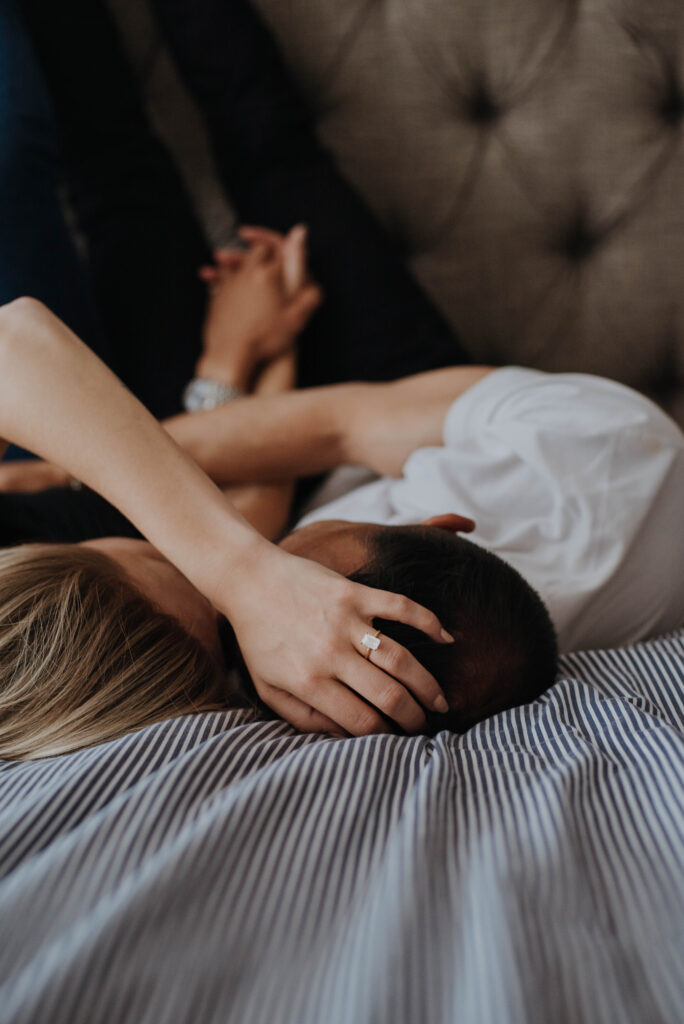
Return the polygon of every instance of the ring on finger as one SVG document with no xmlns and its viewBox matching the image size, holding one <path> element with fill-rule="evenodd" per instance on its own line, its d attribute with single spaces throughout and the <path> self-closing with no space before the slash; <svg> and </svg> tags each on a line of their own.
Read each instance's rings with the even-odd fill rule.
<svg viewBox="0 0 684 1024">
<path fill-rule="evenodd" d="M 377 650 L 380 646 L 380 630 L 376 630 L 372 632 L 366 632 L 361 641 L 361 645 L 366 648 L 366 652 L 363 656 L 367 661 L 369 659 L 372 652 Z"/>
</svg>

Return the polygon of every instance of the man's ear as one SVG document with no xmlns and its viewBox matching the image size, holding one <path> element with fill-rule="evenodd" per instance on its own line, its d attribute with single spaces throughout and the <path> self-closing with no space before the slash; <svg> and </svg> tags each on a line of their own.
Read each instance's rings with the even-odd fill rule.
<svg viewBox="0 0 684 1024">
<path fill-rule="evenodd" d="M 443 514 L 434 516 L 424 521 L 421 525 L 435 527 L 453 533 L 461 532 L 470 533 L 475 529 L 476 525 L 472 519 L 456 514 Z"/>
</svg>

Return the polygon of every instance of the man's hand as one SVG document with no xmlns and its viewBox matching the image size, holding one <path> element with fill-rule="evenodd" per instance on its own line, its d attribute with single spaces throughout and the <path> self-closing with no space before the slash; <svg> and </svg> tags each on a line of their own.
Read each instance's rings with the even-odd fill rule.
<svg viewBox="0 0 684 1024">
<path fill-rule="evenodd" d="M 320 290 L 306 275 L 306 230 L 297 226 L 285 238 L 266 229 L 246 228 L 241 233 L 252 247 L 247 251 L 217 250 L 215 266 L 202 268 L 200 275 L 211 287 L 211 295 L 204 333 L 204 350 L 196 369 L 197 375 L 211 378 L 247 390 L 258 367 L 291 348 L 322 299 Z"/>
</svg>

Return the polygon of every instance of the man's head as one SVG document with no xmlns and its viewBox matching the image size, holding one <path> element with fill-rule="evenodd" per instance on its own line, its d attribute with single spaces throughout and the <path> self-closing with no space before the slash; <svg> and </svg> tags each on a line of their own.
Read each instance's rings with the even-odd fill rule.
<svg viewBox="0 0 684 1024">
<path fill-rule="evenodd" d="M 456 639 L 453 645 L 438 645 L 416 630 L 398 623 L 376 620 L 375 626 L 407 648 L 432 673 L 444 691 L 451 711 L 445 716 L 427 713 L 429 732 L 448 727 L 460 733 L 481 720 L 507 708 L 533 701 L 554 682 L 557 654 L 556 634 L 546 609 L 538 595 L 518 573 L 499 558 L 457 534 L 473 529 L 472 522 L 459 516 L 439 516 L 416 526 L 382 527 L 374 524 L 324 521 L 299 529 L 280 542 L 291 553 L 311 558 L 370 587 L 402 593 L 433 611 Z"/>
</svg>

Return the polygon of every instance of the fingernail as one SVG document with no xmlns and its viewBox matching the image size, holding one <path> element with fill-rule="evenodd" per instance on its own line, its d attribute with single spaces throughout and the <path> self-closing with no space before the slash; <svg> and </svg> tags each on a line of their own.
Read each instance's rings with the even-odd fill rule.
<svg viewBox="0 0 684 1024">
<path fill-rule="evenodd" d="M 441 638 L 444 642 L 448 642 L 453 643 L 455 638 L 450 634 L 443 628 L 441 630 Z"/>
<path fill-rule="evenodd" d="M 433 704 L 433 710 L 439 713 L 443 714 L 449 711 L 449 707 L 447 702 L 444 697 L 440 695 L 435 700 Z"/>
</svg>

